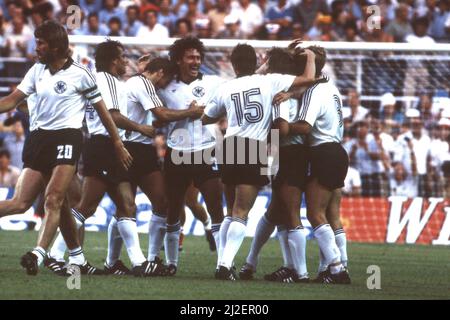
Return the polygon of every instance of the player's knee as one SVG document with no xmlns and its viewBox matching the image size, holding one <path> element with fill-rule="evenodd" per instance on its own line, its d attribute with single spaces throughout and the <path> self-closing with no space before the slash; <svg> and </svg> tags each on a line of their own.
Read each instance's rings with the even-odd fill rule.
<svg viewBox="0 0 450 320">
<path fill-rule="evenodd" d="M 45 208 L 48 210 L 60 210 L 64 200 L 64 196 L 62 193 L 58 192 L 54 192 L 47 194 L 45 197 Z"/>
<path fill-rule="evenodd" d="M 12 199 L 14 210 L 12 211 L 19 213 L 23 213 L 27 211 L 32 205 L 33 203 L 30 201 L 25 201 L 18 199 Z"/>
</svg>

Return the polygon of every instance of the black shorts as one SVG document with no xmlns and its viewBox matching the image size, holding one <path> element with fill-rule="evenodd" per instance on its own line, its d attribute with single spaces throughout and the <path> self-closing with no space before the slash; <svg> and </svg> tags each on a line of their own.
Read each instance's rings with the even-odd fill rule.
<svg viewBox="0 0 450 320">
<path fill-rule="evenodd" d="M 450 161 L 444 161 L 441 168 L 442 168 L 442 170 L 445 178 L 446 177 L 450 177 Z"/>
<path fill-rule="evenodd" d="M 131 182 L 138 184 L 141 178 L 155 171 L 162 170 L 159 163 L 156 149 L 153 145 L 149 144 L 140 143 L 134 142 L 124 142 L 125 146 L 132 157 L 133 161 L 131 166 L 128 170 L 128 175 Z"/>
<path fill-rule="evenodd" d="M 301 144 L 296 144 L 294 145 L 284 146 L 280 148 L 279 155 L 279 169 L 273 181 L 273 187 L 277 188 L 285 183 L 290 186 L 298 187 L 300 189 L 304 191 L 307 179 L 308 167 L 308 147 Z"/>
<path fill-rule="evenodd" d="M 201 185 L 208 180 L 220 177 L 219 167 L 215 158 L 214 149 L 207 149 L 196 152 L 183 152 L 167 148 L 167 149 L 164 161 L 164 174 L 167 187 L 170 190 L 180 185 L 184 188 L 193 183 L 196 188 L 200 188 Z M 183 158 L 187 161 L 182 161 Z"/>
<path fill-rule="evenodd" d="M 24 163 L 24 168 L 30 168 L 34 170 L 39 171 L 45 174 L 50 174 L 55 166 L 60 165 L 77 165 L 81 152 L 83 139 L 81 130 L 77 129 L 45 130 L 39 129 L 31 132 L 26 140 L 22 155 L 22 159 Z"/>
<path fill-rule="evenodd" d="M 87 177 L 92 176 L 99 177 L 107 183 L 117 184 L 128 180 L 127 174 L 116 156 L 113 144 L 109 137 L 102 135 L 92 135 L 85 144 L 83 150 L 83 175 Z"/>
<path fill-rule="evenodd" d="M 223 157 L 221 169 L 222 180 L 224 184 L 231 185 L 242 185 L 240 184 L 252 185 L 261 187 L 269 183 L 267 168 L 267 143 L 252 139 L 233 136 L 225 139 L 222 146 L 223 153 Z M 233 151 L 233 155 L 229 153 Z"/>
<path fill-rule="evenodd" d="M 345 178 L 348 170 L 349 158 L 347 153 L 341 145 L 337 143 L 325 143 L 318 146 L 310 147 L 309 153 L 310 167 L 310 174 L 309 178 L 317 178 L 319 183 L 330 190 L 338 189 L 343 187 Z"/>
</svg>

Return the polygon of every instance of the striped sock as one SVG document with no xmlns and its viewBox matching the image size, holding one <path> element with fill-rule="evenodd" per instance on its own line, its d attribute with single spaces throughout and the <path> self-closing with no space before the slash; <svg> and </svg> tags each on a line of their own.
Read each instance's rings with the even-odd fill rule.
<svg viewBox="0 0 450 320">
<path fill-rule="evenodd" d="M 167 224 L 167 228 L 165 240 L 165 251 L 166 261 L 168 265 L 173 265 L 178 266 L 178 253 L 179 241 L 181 230 L 181 225 L 179 221 L 172 225 Z"/>
<path fill-rule="evenodd" d="M 80 266 L 85 264 L 86 260 L 84 256 L 83 251 L 81 247 L 78 247 L 72 250 L 69 249 L 69 264 L 78 265 Z"/>
<path fill-rule="evenodd" d="M 334 231 L 336 244 L 339 249 L 341 256 L 341 261 L 344 267 L 347 267 L 348 263 L 347 250 L 347 245 L 346 247 L 347 242 L 346 238 L 346 234 L 342 227 Z"/>
<path fill-rule="evenodd" d="M 46 256 L 46 252 L 44 248 L 37 246 L 31 252 L 35 255 L 37 256 L 37 260 L 38 266 L 41 264 Z"/>
<path fill-rule="evenodd" d="M 81 212 L 74 208 L 71 208 L 72 215 L 74 216 L 77 225 L 77 229 L 79 229 L 84 223 L 86 219 Z"/>
<path fill-rule="evenodd" d="M 126 247 L 129 258 L 133 266 L 138 266 L 143 264 L 146 260 L 142 252 L 140 245 L 137 229 L 136 219 L 127 217 L 123 217 L 118 220 L 117 224 L 120 235 L 124 242 Z"/>
<path fill-rule="evenodd" d="M 306 262 L 306 236 L 304 232 L 304 228 L 301 226 L 299 226 L 294 229 L 288 231 L 288 240 L 289 248 L 297 275 L 301 278 L 308 276 Z"/>
<path fill-rule="evenodd" d="M 332 229 L 329 224 L 322 224 L 314 229 L 314 235 L 318 242 L 320 249 L 325 257 L 325 261 L 327 265 L 336 264 L 336 268 L 332 268 L 332 272 L 343 266 L 340 264 L 340 253 L 335 241 L 334 233 Z"/>
<path fill-rule="evenodd" d="M 247 221 L 243 219 L 237 217 L 233 217 L 228 229 L 226 246 L 225 247 L 222 256 L 222 260 L 219 264 L 229 269 L 232 267 L 234 259 L 244 239 L 246 231 L 246 227 Z"/>
</svg>

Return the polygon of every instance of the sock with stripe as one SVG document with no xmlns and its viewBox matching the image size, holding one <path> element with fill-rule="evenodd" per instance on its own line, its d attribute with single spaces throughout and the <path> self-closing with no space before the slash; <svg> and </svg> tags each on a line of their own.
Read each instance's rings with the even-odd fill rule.
<svg viewBox="0 0 450 320">
<path fill-rule="evenodd" d="M 173 265 L 178 266 L 179 240 L 181 231 L 181 225 L 179 221 L 176 224 L 172 225 L 167 224 L 167 228 L 165 240 L 165 249 L 166 263 L 169 265 Z"/>
<path fill-rule="evenodd" d="M 149 230 L 148 234 L 149 238 L 148 254 L 147 261 L 153 261 L 159 256 L 160 250 L 163 244 L 166 231 L 166 217 L 161 216 L 154 212 L 150 219 L 149 226 Z"/>
<path fill-rule="evenodd" d="M 222 258 L 220 265 L 225 267 L 229 269 L 232 267 L 234 259 L 244 239 L 246 232 L 246 225 L 247 221 L 236 217 L 233 217 L 228 229 L 227 238 L 225 247 L 223 251 Z"/>
<path fill-rule="evenodd" d="M 118 222 L 115 216 L 113 216 L 108 226 L 108 249 L 106 261 L 106 264 L 110 267 L 114 266 L 118 259 L 119 259 L 123 243 L 123 239 L 121 237 L 118 227 L 117 222 Z"/>
<path fill-rule="evenodd" d="M 327 265 L 334 264 L 331 268 L 332 273 L 338 273 L 343 267 L 340 261 L 340 253 L 335 241 L 334 233 L 332 229 L 329 224 L 322 224 L 314 229 L 314 235 L 318 242 L 320 248 L 325 258 L 325 262 Z"/>
<path fill-rule="evenodd" d="M 226 216 L 223 221 L 220 227 L 219 234 L 219 245 L 217 248 L 218 257 L 217 266 L 218 267 L 223 255 L 223 251 L 225 247 L 227 239 L 227 235 L 230 224 L 232 221 L 232 217 L 228 216 Z"/>
<path fill-rule="evenodd" d="M 215 241 L 216 247 L 216 248 L 217 254 L 219 250 L 218 249 L 220 246 L 220 233 L 221 223 L 217 223 L 219 224 L 211 224 L 211 231 Z"/>
<path fill-rule="evenodd" d="M 296 229 L 288 230 L 287 234 L 289 247 L 293 262 L 297 275 L 301 278 L 308 276 L 307 270 L 306 259 L 306 236 L 303 227 L 298 226 Z"/>
<path fill-rule="evenodd" d="M 146 260 L 141 249 L 138 235 L 137 228 L 136 220 L 132 218 L 128 218 L 122 217 L 124 218 L 119 218 L 117 224 L 120 235 L 124 242 L 127 250 L 128 255 L 132 265 L 137 266 L 142 265 Z"/>
<path fill-rule="evenodd" d="M 288 231 L 285 225 L 278 225 L 277 228 L 277 237 L 279 241 L 280 246 L 283 258 L 283 266 L 290 269 L 294 269 L 294 264 L 293 260 L 289 246 L 288 237 Z"/>
<path fill-rule="evenodd" d="M 81 247 L 77 247 L 77 248 L 70 250 L 69 248 L 69 264 L 82 266 L 83 265 L 86 263 L 86 259 L 85 259 L 83 251 Z"/>
<path fill-rule="evenodd" d="M 270 222 L 264 214 L 259 221 L 257 225 L 254 237 L 251 244 L 251 248 L 249 253 L 246 259 L 246 263 L 251 265 L 253 267 L 253 271 L 256 271 L 258 260 L 259 254 L 262 248 L 267 241 L 269 239 L 275 228 L 275 225 Z"/>
<path fill-rule="evenodd" d="M 46 251 L 42 247 L 36 246 L 31 252 L 37 256 L 37 260 L 38 266 L 42 264 L 43 261 L 46 256 Z"/>
<path fill-rule="evenodd" d="M 61 232 L 59 232 L 54 242 L 50 251 L 49 252 L 49 257 L 54 258 L 56 261 L 63 262 L 66 260 L 64 258 L 67 247 L 65 241 Z M 76 223 L 77 230 L 78 230 L 83 226 L 86 219 L 85 218 L 80 212 L 73 208 L 72 207 L 71 211 Z"/>
<path fill-rule="evenodd" d="M 212 228 L 212 223 L 211 218 L 208 213 L 207 218 L 207 220 L 203 223 L 205 231 L 206 230 L 211 230 Z"/>
<path fill-rule="evenodd" d="M 340 252 L 341 257 L 341 261 L 344 267 L 347 267 L 348 263 L 347 250 L 347 244 L 346 235 L 345 231 L 341 228 L 338 229 L 334 231 L 336 244 Z"/>
</svg>

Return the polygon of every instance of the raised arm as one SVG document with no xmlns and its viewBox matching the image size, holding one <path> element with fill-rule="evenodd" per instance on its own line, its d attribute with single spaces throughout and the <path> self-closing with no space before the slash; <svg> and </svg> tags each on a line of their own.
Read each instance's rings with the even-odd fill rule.
<svg viewBox="0 0 450 320">
<path fill-rule="evenodd" d="M 296 77 L 290 89 L 298 88 L 304 86 L 308 86 L 315 82 L 316 80 L 315 73 L 316 75 L 315 56 L 314 52 L 308 49 L 306 49 L 300 54 L 302 55 L 306 55 L 307 59 L 306 65 L 303 74 Z"/>
<path fill-rule="evenodd" d="M 9 111 L 15 108 L 20 102 L 26 98 L 26 95 L 21 91 L 17 89 L 15 89 L 12 93 L 7 96 L 0 99 L 0 113 L 4 113 Z"/>
</svg>

